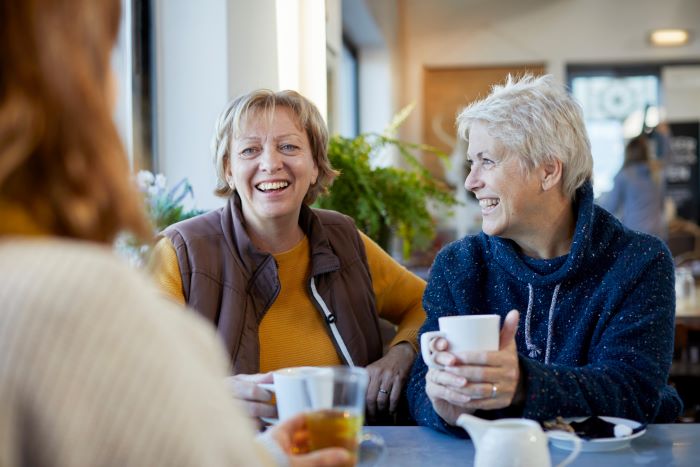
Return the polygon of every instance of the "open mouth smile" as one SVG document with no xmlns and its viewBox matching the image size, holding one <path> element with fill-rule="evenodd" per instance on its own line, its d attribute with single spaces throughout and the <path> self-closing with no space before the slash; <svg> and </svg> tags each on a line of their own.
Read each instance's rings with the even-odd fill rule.
<svg viewBox="0 0 700 467">
<path fill-rule="evenodd" d="M 276 192 L 281 191 L 287 188 L 290 184 L 286 181 L 278 181 L 274 182 L 262 182 L 256 185 L 256 189 L 262 192 Z"/>
<path fill-rule="evenodd" d="M 500 200 L 496 198 L 482 198 L 484 199 L 479 199 L 479 204 L 482 211 L 483 212 L 489 212 L 493 210 L 500 204 Z"/>
</svg>

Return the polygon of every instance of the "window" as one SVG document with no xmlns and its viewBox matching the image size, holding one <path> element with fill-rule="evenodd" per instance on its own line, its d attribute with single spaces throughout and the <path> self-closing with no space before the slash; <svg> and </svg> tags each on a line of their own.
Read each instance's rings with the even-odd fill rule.
<svg viewBox="0 0 700 467">
<path fill-rule="evenodd" d="M 358 83 L 358 67 L 357 52 L 355 48 L 349 41 L 344 39 L 341 56 L 340 78 L 340 104 L 337 110 L 341 112 L 340 119 L 340 127 L 337 132 L 344 137 L 353 138 L 359 134 L 359 106 Z"/>
<path fill-rule="evenodd" d="M 115 113 L 115 119 L 134 170 L 154 170 L 156 147 L 154 111 L 155 105 L 155 81 L 153 51 L 152 27 L 153 0 L 122 0 L 122 25 L 112 61 L 114 70 L 118 83 L 118 98 Z"/>
<path fill-rule="evenodd" d="M 612 189 L 614 177 L 623 163 L 625 142 L 631 138 L 638 135 L 646 128 L 653 127 L 658 123 L 660 102 L 660 71 L 658 67 L 603 68 L 591 69 L 569 67 L 570 86 L 573 96 L 582 104 L 586 126 L 589 135 L 594 163 L 594 191 L 596 196 Z"/>
</svg>

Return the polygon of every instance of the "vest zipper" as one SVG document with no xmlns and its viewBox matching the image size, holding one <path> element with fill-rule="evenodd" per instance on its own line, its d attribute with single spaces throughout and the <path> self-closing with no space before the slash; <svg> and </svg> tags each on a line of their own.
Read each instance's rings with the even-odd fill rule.
<svg viewBox="0 0 700 467">
<path fill-rule="evenodd" d="M 345 344 L 335 322 L 336 317 L 329 309 L 316 289 L 314 277 L 311 277 L 310 282 L 310 287 L 312 295 L 324 314 L 326 322 L 330 328 L 332 337 L 346 362 L 349 366 L 354 367 L 355 365 Z"/>
</svg>

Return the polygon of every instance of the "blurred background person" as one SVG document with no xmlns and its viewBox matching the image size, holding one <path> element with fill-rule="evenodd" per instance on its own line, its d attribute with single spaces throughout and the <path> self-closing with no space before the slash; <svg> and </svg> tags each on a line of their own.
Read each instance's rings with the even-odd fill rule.
<svg viewBox="0 0 700 467">
<path fill-rule="evenodd" d="M 602 207 L 615 215 L 628 228 L 650 234 L 663 239 L 667 239 L 667 225 L 664 208 L 663 172 L 658 161 L 651 154 L 647 136 L 643 134 L 631 139 L 626 145 L 623 166 L 614 178 L 614 185 L 612 190 L 602 195 L 598 203 Z"/>
<path fill-rule="evenodd" d="M 120 23 L 120 0 L 0 0 L 0 287 L 0 465 L 85 466 L 161 465 L 180 466 L 331 465 L 347 461 L 349 455 L 342 450 L 321 451 L 304 456 L 290 456 L 293 436 L 304 429 L 301 417 L 279 425 L 255 441 L 251 422 L 232 401 L 223 381 L 228 366 L 227 357 L 209 324 L 164 298 L 147 277 L 135 272 L 112 254 L 111 241 L 124 228 L 146 239 L 151 231 L 142 211 L 141 200 L 130 183 L 128 163 L 112 119 L 114 93 L 110 59 Z"/>
<path fill-rule="evenodd" d="M 351 218 L 337 212 L 310 208 L 316 197 L 325 192 L 337 173 L 332 169 L 327 153 L 328 129 L 316 105 L 294 91 L 276 92 L 260 89 L 234 99 L 222 113 L 217 123 L 213 145 L 213 160 L 217 176 L 216 194 L 229 200 L 224 207 L 168 227 L 155 247 L 152 263 L 158 283 L 179 302 L 186 303 L 216 325 L 228 349 L 235 374 L 230 380 L 235 395 L 246 401 L 250 415 L 257 417 L 276 417 L 276 408 L 270 404 L 271 394 L 257 385 L 272 382 L 272 370 L 296 366 L 354 365 L 367 367 L 370 378 L 366 398 L 369 418 L 397 412 L 403 387 L 416 353 L 416 333 L 426 317 L 420 302 L 426 282 L 407 270 L 358 229 Z M 397 325 L 396 335 L 387 343 L 382 338 L 379 317 Z"/>
</svg>

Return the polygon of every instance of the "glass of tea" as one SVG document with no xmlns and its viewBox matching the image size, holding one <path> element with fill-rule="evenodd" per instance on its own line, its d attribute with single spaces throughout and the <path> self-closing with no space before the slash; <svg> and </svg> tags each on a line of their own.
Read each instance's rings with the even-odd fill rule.
<svg viewBox="0 0 700 467">
<path fill-rule="evenodd" d="M 332 447 L 343 447 L 351 453 L 350 466 L 371 466 L 383 455 L 384 443 L 380 436 L 369 434 L 363 435 L 362 430 L 364 420 L 365 398 L 369 378 L 366 369 L 357 367 L 325 367 L 312 374 L 305 375 L 305 404 L 309 409 L 304 412 L 308 436 L 301 450 L 310 451 Z"/>
</svg>

